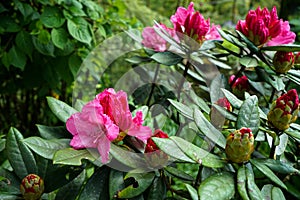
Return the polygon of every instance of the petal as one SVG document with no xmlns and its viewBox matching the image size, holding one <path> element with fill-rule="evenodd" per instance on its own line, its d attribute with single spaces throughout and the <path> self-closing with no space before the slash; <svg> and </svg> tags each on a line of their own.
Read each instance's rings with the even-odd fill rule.
<svg viewBox="0 0 300 200">
<path fill-rule="evenodd" d="M 145 143 L 147 142 L 148 138 L 150 138 L 152 135 L 152 131 L 150 127 L 146 126 L 138 126 L 134 125 L 129 129 L 127 134 L 131 136 L 133 136 L 139 139 Z"/>
<path fill-rule="evenodd" d="M 104 165 L 105 164 L 109 161 L 109 158 L 110 144 L 111 146 L 110 142 L 107 137 L 101 137 L 98 142 L 97 148 L 99 153 L 101 157 L 101 161 Z"/>
</svg>

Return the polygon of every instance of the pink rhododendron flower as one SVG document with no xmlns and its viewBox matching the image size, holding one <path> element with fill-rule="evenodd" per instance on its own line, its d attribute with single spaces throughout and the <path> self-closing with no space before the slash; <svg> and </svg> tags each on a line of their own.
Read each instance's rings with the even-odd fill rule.
<svg viewBox="0 0 300 200">
<path fill-rule="evenodd" d="M 250 10 L 247 15 L 245 20 L 239 20 L 236 26 L 236 29 L 243 33 L 245 36 L 257 46 L 263 46 L 265 43 L 269 46 L 276 45 L 292 43 L 294 42 L 296 35 L 290 31 L 290 27 L 288 21 L 282 22 L 284 21 L 278 19 L 276 7 L 274 6 L 270 13 L 267 8 L 262 9 L 259 7 L 255 10 Z"/>
<path fill-rule="evenodd" d="M 142 126 L 143 121 L 141 112 L 137 112 L 136 117 L 132 118 L 127 99 L 127 95 L 124 91 L 115 92 L 114 89 L 110 88 L 97 95 L 95 99 L 86 104 L 83 108 L 82 111 L 74 114 L 67 120 L 66 125 L 67 129 L 73 136 L 70 144 L 74 149 L 89 148 L 97 148 L 101 156 L 102 163 L 107 163 L 109 160 L 109 153 L 111 142 L 117 142 L 122 140 L 127 135 L 135 137 L 141 140 L 145 143 L 152 134 L 150 128 L 146 126 Z"/>
<path fill-rule="evenodd" d="M 194 12 L 194 6 L 193 2 L 191 2 L 187 9 L 182 7 L 179 7 L 174 15 L 172 15 L 170 19 L 172 22 L 174 26 L 175 31 L 177 31 L 186 35 L 194 39 L 200 43 L 201 43 L 206 40 L 221 39 L 221 37 L 217 31 L 217 27 L 221 27 L 219 25 L 215 26 L 213 23 L 211 27 L 210 25 L 210 21 L 209 19 L 205 20 L 203 16 L 198 12 Z"/>
<path fill-rule="evenodd" d="M 154 50 L 160 52 L 166 51 L 168 47 L 168 44 L 166 40 L 164 39 L 159 35 L 158 35 L 153 27 L 145 27 L 142 33 L 143 41 L 142 39 L 142 44 L 146 47 Z M 160 27 L 165 30 L 166 30 L 174 39 L 176 35 L 174 29 L 166 27 L 164 24 L 160 24 Z"/>
</svg>

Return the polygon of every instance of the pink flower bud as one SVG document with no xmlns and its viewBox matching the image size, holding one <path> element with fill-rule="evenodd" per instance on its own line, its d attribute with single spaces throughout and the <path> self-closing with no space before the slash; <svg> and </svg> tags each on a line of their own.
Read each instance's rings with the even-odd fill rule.
<svg viewBox="0 0 300 200">
<path fill-rule="evenodd" d="M 292 52 L 277 51 L 274 56 L 273 59 L 273 64 L 276 72 L 281 73 L 285 73 L 287 72 L 293 67 L 295 59 L 294 53 Z"/>
<path fill-rule="evenodd" d="M 25 200 L 39 200 L 42 195 L 44 191 L 44 182 L 42 178 L 35 174 L 28 174 L 22 181 L 20 187 L 21 192 Z"/>
<path fill-rule="evenodd" d="M 242 98 L 244 98 L 244 93 L 245 91 L 249 91 L 250 88 L 249 83 L 247 76 L 243 75 L 243 76 L 236 79 L 234 83 L 231 83 L 234 81 L 235 77 L 235 75 L 231 75 L 233 76 L 230 76 L 229 83 L 230 84 L 232 85 L 232 89 L 233 95 L 234 93 L 237 97 Z"/>
<path fill-rule="evenodd" d="M 159 149 L 152 139 L 152 137 L 164 138 L 168 138 L 168 135 L 162 131 L 158 129 L 159 130 L 155 130 L 154 135 L 147 140 L 146 148 L 145 149 L 145 153 L 153 152 L 159 150 Z"/>
</svg>

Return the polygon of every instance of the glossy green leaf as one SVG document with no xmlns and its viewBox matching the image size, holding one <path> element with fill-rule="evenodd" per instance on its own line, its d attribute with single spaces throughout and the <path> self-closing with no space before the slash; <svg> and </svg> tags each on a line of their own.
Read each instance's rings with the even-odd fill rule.
<svg viewBox="0 0 300 200">
<path fill-rule="evenodd" d="M 299 170 L 293 167 L 292 164 L 278 160 L 270 159 L 254 159 L 258 162 L 265 165 L 271 169 L 272 171 L 283 174 L 290 174 L 294 173 L 296 174 L 300 174 Z"/>
<path fill-rule="evenodd" d="M 263 198 L 261 192 L 255 182 L 254 174 L 252 168 L 251 164 L 249 163 L 247 163 L 245 168 L 247 180 L 247 188 L 248 194 L 251 200 L 262 200 Z"/>
<path fill-rule="evenodd" d="M 177 100 L 168 99 L 171 104 L 184 116 L 190 119 L 193 119 L 193 111 L 189 106 L 185 105 L 180 102 L 176 101 Z"/>
<path fill-rule="evenodd" d="M 114 182 L 109 184 L 109 173 L 110 169 L 107 167 L 103 167 L 96 169 L 92 176 L 87 180 L 87 182 L 82 190 L 79 198 L 77 199 L 80 200 L 94 200 L 105 199 L 109 199 L 109 191 L 108 193 L 109 185 L 112 184 L 117 184 Z"/>
<path fill-rule="evenodd" d="M 124 172 L 123 172 L 113 169 L 110 170 L 109 179 L 109 183 L 113 183 L 114 184 L 109 184 L 109 199 L 112 199 L 118 194 L 116 193 L 125 187 L 124 180 Z"/>
<path fill-rule="evenodd" d="M 152 183 L 155 176 L 155 174 L 153 173 L 128 173 L 125 177 L 124 179 L 132 178 L 135 180 L 136 184 L 134 184 L 130 185 L 117 193 L 117 197 L 120 198 L 130 198 L 135 197 L 143 193 L 151 184 Z"/>
<path fill-rule="evenodd" d="M 69 147 L 70 139 L 56 139 L 48 140 L 38 137 L 34 136 L 32 137 L 31 137 L 21 140 L 25 145 L 39 155 L 43 157 L 48 159 L 52 159 L 57 150 L 63 149 Z"/>
<path fill-rule="evenodd" d="M 51 57 L 55 57 L 54 53 L 55 49 L 55 48 L 51 40 L 50 39 L 49 43 L 45 44 L 40 41 L 39 40 L 37 37 L 33 37 L 32 39 L 34 46 L 38 52 L 44 55 L 51 56 Z"/>
<path fill-rule="evenodd" d="M 247 38 L 244 34 L 237 30 L 236 29 L 236 33 L 239 35 L 240 39 L 246 43 L 248 48 L 253 52 L 256 53 L 260 52 L 259 51 L 259 49 Z"/>
<path fill-rule="evenodd" d="M 294 52 L 300 51 L 300 45 L 291 44 L 287 44 L 287 45 L 269 46 L 267 46 L 260 48 L 262 51 L 279 51 Z"/>
<path fill-rule="evenodd" d="M 259 162 L 259 160 L 251 159 L 250 162 L 256 167 L 267 177 L 275 183 L 285 189 L 287 189 L 285 185 L 272 171 L 272 170 L 265 165 Z"/>
<path fill-rule="evenodd" d="M 169 174 L 171 175 L 169 176 L 175 177 L 182 180 L 187 181 L 194 181 L 194 177 L 190 175 L 185 172 L 173 167 L 167 166 L 169 167 L 164 167 L 164 170 Z"/>
<path fill-rule="evenodd" d="M 285 200 L 285 197 L 281 189 L 277 187 L 273 187 L 271 192 L 272 196 L 272 200 Z"/>
<path fill-rule="evenodd" d="M 72 148 L 65 148 L 67 149 L 58 150 L 54 155 L 53 159 L 53 163 L 56 164 L 73 165 L 78 166 L 82 165 L 82 160 L 84 159 L 92 161 L 95 161 L 99 156 L 95 150 L 89 149 L 76 150 Z"/>
<path fill-rule="evenodd" d="M 72 37 L 79 41 L 83 43 L 90 44 L 92 40 L 92 37 L 89 26 L 90 26 L 86 20 L 82 18 L 78 17 L 75 18 L 67 20 L 67 27 L 69 32 Z"/>
<path fill-rule="evenodd" d="M 239 193 L 243 200 L 250 200 L 250 199 L 247 192 L 247 184 L 246 169 L 244 165 L 243 165 L 239 167 L 237 174 L 237 188 Z"/>
<path fill-rule="evenodd" d="M 80 189 L 85 180 L 86 176 L 86 172 L 84 169 L 75 179 L 70 182 L 59 189 L 55 197 L 55 200 L 75 200 L 80 191 Z"/>
<path fill-rule="evenodd" d="M 22 134 L 15 128 L 11 127 L 7 135 L 6 146 L 6 151 L 9 152 L 7 155 L 9 161 L 16 174 L 17 174 L 20 179 L 22 179 L 26 176 L 31 173 L 35 173 L 36 174 L 38 170 L 37 169 L 36 162 L 34 156 L 28 147 L 20 141 L 24 138 L 23 137 Z"/>
<path fill-rule="evenodd" d="M 273 187 L 275 187 L 271 184 L 267 184 L 266 186 L 265 184 L 261 190 L 261 193 L 263 197 L 263 199 L 267 200 L 269 200 L 267 199 L 272 200 L 272 194 L 271 192 Z"/>
<path fill-rule="evenodd" d="M 218 110 L 219 113 L 223 116 L 224 116 L 224 118 L 234 121 L 238 120 L 237 119 L 237 117 L 233 114 L 223 107 L 215 104 L 211 105 Z"/>
<path fill-rule="evenodd" d="M 290 129 L 285 130 L 287 131 L 283 131 L 290 136 L 295 138 L 300 139 L 300 131 L 290 131 Z"/>
<path fill-rule="evenodd" d="M 61 49 L 64 49 L 67 44 L 68 38 L 68 33 L 64 30 L 66 29 L 60 28 L 58 29 L 52 29 L 51 33 L 51 37 L 53 44 L 57 47 Z"/>
<path fill-rule="evenodd" d="M 189 193 L 192 200 L 198 200 L 199 199 L 197 191 L 195 188 L 188 184 L 185 184 L 186 187 Z"/>
<path fill-rule="evenodd" d="M 194 92 L 190 92 L 192 93 L 189 93 L 189 95 L 192 100 L 196 105 L 196 106 L 207 114 L 211 113 L 210 112 L 210 108 L 207 104 L 207 102 L 206 102 Z"/>
<path fill-rule="evenodd" d="M 226 142 L 226 140 L 223 134 L 210 123 L 205 117 L 198 109 L 194 109 L 194 119 L 197 126 L 200 131 L 207 137 L 212 141 L 219 145 L 220 147 L 225 148 Z"/>
<path fill-rule="evenodd" d="M 27 55 L 31 58 L 32 56 L 33 49 L 33 45 L 31 36 L 28 32 L 24 31 L 19 31 L 17 35 L 15 40 L 16 42 L 17 47 Z"/>
<path fill-rule="evenodd" d="M 189 157 L 196 162 L 199 163 L 204 166 L 208 167 L 219 168 L 224 166 L 225 162 L 222 160 L 217 156 L 206 151 L 187 141 L 181 138 L 176 136 L 173 136 L 169 138 L 174 141 L 183 152 Z"/>
<path fill-rule="evenodd" d="M 275 153 L 276 155 L 280 155 L 284 153 L 286 149 L 288 142 L 289 138 L 287 134 L 284 133 L 280 135 L 279 138 L 279 145 L 276 146 Z"/>
<path fill-rule="evenodd" d="M 225 89 L 221 88 L 221 89 L 225 96 L 232 106 L 232 107 L 236 108 L 240 108 L 243 102 L 244 101 L 242 101 L 239 99 L 233 94 L 229 91 Z"/>
<path fill-rule="evenodd" d="M 210 62 L 215 65 L 221 68 L 225 69 L 229 69 L 229 70 L 233 68 L 229 65 L 228 65 L 223 61 L 215 60 L 217 59 L 208 58 L 209 62 Z"/>
<path fill-rule="evenodd" d="M 66 122 L 69 117 L 73 114 L 77 112 L 79 112 L 73 108 L 65 103 L 52 97 L 47 97 L 47 101 L 49 106 L 52 111 L 62 122 Z"/>
<path fill-rule="evenodd" d="M 49 28 L 56 28 L 61 26 L 65 21 L 65 19 L 62 14 L 60 9 L 57 7 L 53 7 L 47 6 L 49 7 L 45 7 L 43 13 L 42 13 L 40 18 L 43 24 L 44 25 Z"/>
<path fill-rule="evenodd" d="M 127 61 L 134 64 L 139 64 L 143 62 L 148 62 L 152 60 L 148 57 L 134 56 L 132 57 L 131 57 L 125 60 Z"/>
<path fill-rule="evenodd" d="M 196 162 L 188 157 L 177 145 L 174 141 L 168 138 L 159 138 L 153 137 L 152 139 L 159 148 L 161 150 L 170 156 L 176 159 L 181 160 L 186 162 L 195 163 L 197 163 Z"/>
<path fill-rule="evenodd" d="M 211 176 L 206 179 L 201 183 L 199 188 L 198 189 L 198 193 L 200 197 L 200 200 L 217 200 L 215 199 L 222 200 L 230 199 L 234 196 L 235 192 L 235 186 L 234 175 L 228 172 L 223 172 Z"/>
<path fill-rule="evenodd" d="M 165 199 L 166 193 L 166 186 L 165 181 L 163 177 L 155 177 L 152 184 L 149 189 L 148 197 L 147 198 L 148 200 L 152 200 Z"/>
<path fill-rule="evenodd" d="M 182 57 L 171 52 L 168 51 L 164 52 L 160 52 L 156 53 L 150 57 L 157 62 L 168 66 L 175 65 L 181 61 L 182 59 Z"/>
<path fill-rule="evenodd" d="M 52 139 L 67 138 L 71 136 L 71 134 L 66 130 L 65 126 L 50 126 L 40 125 L 38 124 L 36 125 L 40 134 L 40 135 L 42 138 L 51 140 Z"/>
<path fill-rule="evenodd" d="M 224 75 L 223 74 L 219 74 L 211 81 L 210 88 L 210 98 L 212 103 L 213 103 L 217 102 L 220 98 L 224 97 L 224 95 L 221 89 L 221 88 L 225 88 L 225 85 L 227 81 Z"/>
<path fill-rule="evenodd" d="M 241 62 L 239 63 L 247 68 L 252 67 L 256 67 L 258 64 L 257 60 L 253 57 L 245 56 L 241 58 L 240 58 L 239 62 Z"/>
<path fill-rule="evenodd" d="M 259 128 L 260 122 L 258 106 L 258 100 L 257 96 L 251 96 L 244 101 L 240 108 L 237 119 L 237 129 L 244 127 L 250 128 L 252 130 L 253 134 L 256 134 Z"/>
<path fill-rule="evenodd" d="M 8 55 L 10 58 L 11 56 L 11 65 L 14 65 L 12 66 L 22 69 L 20 70 L 24 70 L 26 63 L 27 59 L 26 56 L 18 47 L 14 46 L 9 50 Z"/>
</svg>

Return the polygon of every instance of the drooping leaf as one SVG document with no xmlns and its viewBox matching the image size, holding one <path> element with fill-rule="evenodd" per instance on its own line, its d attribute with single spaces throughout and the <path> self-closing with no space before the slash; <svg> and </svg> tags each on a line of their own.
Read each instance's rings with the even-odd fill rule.
<svg viewBox="0 0 300 200">
<path fill-rule="evenodd" d="M 52 111 L 62 122 L 66 122 L 69 117 L 73 114 L 77 112 L 79 112 L 75 110 L 75 109 L 63 102 L 52 97 L 47 97 L 47 101 L 49 106 Z"/>
<path fill-rule="evenodd" d="M 81 192 L 80 197 L 77 199 L 82 200 L 94 200 L 105 199 L 109 199 L 109 191 L 108 193 L 109 185 L 112 184 L 117 184 L 114 182 L 109 184 L 109 175 L 110 169 L 107 167 L 103 167 L 96 169 L 92 176 L 88 179 L 86 184 Z"/>
<path fill-rule="evenodd" d="M 261 192 L 255 182 L 254 174 L 252 168 L 251 164 L 247 162 L 245 170 L 247 179 L 247 188 L 248 194 L 251 200 L 262 200 L 263 198 Z"/>
<path fill-rule="evenodd" d="M 169 99 L 170 103 L 184 116 L 190 119 L 193 119 L 193 112 L 191 108 L 190 107 L 179 102 L 171 99 Z"/>
<path fill-rule="evenodd" d="M 24 138 L 23 137 L 22 134 L 15 128 L 11 127 L 9 131 L 6 142 L 6 151 L 9 152 L 7 155 L 9 161 L 16 174 L 17 174 L 20 179 L 22 179 L 29 174 L 32 173 L 36 174 L 38 170 L 37 169 L 36 162 L 34 156 L 28 147 L 20 141 Z"/>
<path fill-rule="evenodd" d="M 245 100 L 241 106 L 241 107 L 238 114 L 237 123 L 237 127 L 235 128 L 239 129 L 243 127 L 249 128 L 252 130 L 253 134 L 256 134 L 259 128 L 260 120 L 259 116 L 258 103 L 258 97 L 253 95 Z"/>
<path fill-rule="evenodd" d="M 160 52 L 156 53 L 150 57 L 157 62 L 168 66 L 175 65 L 181 61 L 182 59 L 182 57 L 178 55 L 168 51 L 166 52 Z"/>
<path fill-rule="evenodd" d="M 267 177 L 275 183 L 285 189 L 287 189 L 287 187 L 285 185 L 267 166 L 259 162 L 259 160 L 253 159 L 251 159 L 250 162 L 256 167 Z"/>
<path fill-rule="evenodd" d="M 192 200 L 198 200 L 199 199 L 197 191 L 195 188 L 188 184 L 185 184 L 186 187 L 189 193 Z"/>
<path fill-rule="evenodd" d="M 222 167 L 224 166 L 225 162 L 223 161 L 217 156 L 208 152 L 185 140 L 181 138 L 176 136 L 173 136 L 169 138 L 174 141 L 183 152 L 189 157 L 196 162 L 199 163 L 204 166 L 209 167 L 217 168 Z"/>
<path fill-rule="evenodd" d="M 92 37 L 89 26 L 90 26 L 86 20 L 80 17 L 75 17 L 75 18 L 67 20 L 67 27 L 69 32 L 72 37 L 81 42 L 90 45 L 91 41 L 92 41 Z"/>
<path fill-rule="evenodd" d="M 210 123 L 198 109 L 194 109 L 194 119 L 197 126 L 200 131 L 213 142 L 214 142 L 220 146 L 220 147 L 225 148 L 226 142 L 226 140 L 223 134 Z"/>
<path fill-rule="evenodd" d="M 53 159 L 54 154 L 59 150 L 62 149 L 69 147 L 70 139 L 56 139 L 48 140 L 38 137 L 35 136 L 31 137 L 21 140 L 25 145 L 39 155 L 45 158 L 49 159 Z"/>
<path fill-rule="evenodd" d="M 239 193 L 243 200 L 250 200 L 250 199 L 247 192 L 247 184 L 246 169 L 244 165 L 243 165 L 239 167 L 237 175 L 237 188 Z"/>
<path fill-rule="evenodd" d="M 221 89 L 225 96 L 232 106 L 232 107 L 236 108 L 240 108 L 243 102 L 244 101 L 242 101 L 239 99 L 233 94 L 229 91 L 225 89 L 221 88 Z"/>
<path fill-rule="evenodd" d="M 134 184 L 130 185 L 117 193 L 117 197 L 120 198 L 130 198 L 135 197 L 139 195 L 145 191 L 151 184 L 155 176 L 155 174 L 153 173 L 128 173 L 125 177 L 124 179 L 133 178 L 136 184 Z"/>
<path fill-rule="evenodd" d="M 260 48 L 260 50 L 265 51 L 265 50 L 268 51 L 279 51 L 294 52 L 300 51 L 300 45 L 291 44 L 287 44 L 287 45 L 270 46 L 267 46 Z"/>
<path fill-rule="evenodd" d="M 216 200 L 214 199 L 223 200 L 230 199 L 234 196 L 235 192 L 234 175 L 228 172 L 223 172 L 211 176 L 206 179 L 201 183 L 199 188 L 198 189 L 198 193 L 200 197 L 200 200 Z"/>
<path fill-rule="evenodd" d="M 82 160 L 84 159 L 92 161 L 95 161 L 99 156 L 95 150 L 89 149 L 76 150 L 72 148 L 65 148 L 67 149 L 58 150 L 54 155 L 53 159 L 53 163 L 56 164 L 73 165 L 78 166 L 82 165 Z"/>
</svg>

